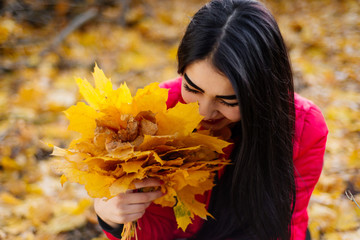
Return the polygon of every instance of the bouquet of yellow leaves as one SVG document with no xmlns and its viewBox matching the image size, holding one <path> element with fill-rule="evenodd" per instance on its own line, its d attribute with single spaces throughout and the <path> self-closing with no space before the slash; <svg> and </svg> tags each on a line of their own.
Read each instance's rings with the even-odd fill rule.
<svg viewBox="0 0 360 240">
<path fill-rule="evenodd" d="M 213 179 L 215 172 L 230 163 L 224 157 L 222 149 L 230 144 L 216 137 L 210 136 L 209 131 L 194 132 L 202 119 L 198 112 L 198 103 L 185 104 L 179 103 L 173 108 L 167 109 L 166 103 L 169 90 L 160 88 L 156 82 L 138 90 L 133 98 L 126 84 L 122 84 L 118 89 L 114 90 L 111 82 L 96 65 L 94 71 L 95 89 L 88 81 L 81 79 L 76 79 L 80 92 L 88 104 L 79 102 L 64 112 L 70 121 L 69 129 L 81 133 L 81 138 L 72 141 L 68 149 L 54 147 L 53 155 L 63 157 L 54 163 L 55 170 L 63 174 L 60 180 L 62 184 L 67 181 L 76 182 L 84 185 L 89 195 L 95 198 L 111 198 L 130 189 L 134 189 L 134 182 L 149 177 L 156 178 L 164 182 L 161 189 L 165 195 L 154 202 L 165 207 L 172 207 L 179 227 L 185 231 L 186 227 L 190 224 L 195 214 L 205 219 L 210 215 L 206 209 L 206 205 L 195 200 L 195 196 L 213 188 Z M 123 239 L 128 239 L 136 235 L 136 223 L 129 223 L 124 226 Z"/>
</svg>

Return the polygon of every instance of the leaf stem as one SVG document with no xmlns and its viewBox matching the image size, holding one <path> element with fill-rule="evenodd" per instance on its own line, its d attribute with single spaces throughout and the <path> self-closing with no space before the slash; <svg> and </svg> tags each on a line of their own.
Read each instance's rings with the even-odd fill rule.
<svg viewBox="0 0 360 240">
<path fill-rule="evenodd" d="M 353 201 L 360 210 L 360 207 L 358 203 L 356 201 L 353 195 L 350 190 L 346 190 L 345 193 L 345 194 L 349 200 Z"/>
</svg>

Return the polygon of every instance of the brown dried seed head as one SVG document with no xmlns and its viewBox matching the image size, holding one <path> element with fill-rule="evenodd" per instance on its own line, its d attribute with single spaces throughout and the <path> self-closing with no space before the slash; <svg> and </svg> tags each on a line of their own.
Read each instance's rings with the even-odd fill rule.
<svg viewBox="0 0 360 240">
<path fill-rule="evenodd" d="M 155 114 L 153 112 L 149 111 L 143 111 L 139 112 L 135 118 L 136 119 L 140 121 L 141 119 L 145 119 L 150 121 L 154 123 L 156 123 L 156 121 Z"/>
<path fill-rule="evenodd" d="M 117 138 L 117 134 L 112 130 L 106 127 L 101 127 L 97 126 L 95 130 L 93 142 L 96 147 L 101 149 L 105 149 L 105 143 L 108 142 L 113 141 L 114 138 Z"/>
<path fill-rule="evenodd" d="M 150 121 L 146 119 L 142 119 L 140 123 L 141 130 L 140 131 L 142 135 L 155 135 L 158 129 L 158 128 L 157 124 Z"/>
<path fill-rule="evenodd" d="M 128 141 L 134 141 L 138 135 L 139 129 L 138 130 L 139 122 L 133 119 L 130 121 L 128 121 L 127 127 L 128 137 Z"/>
</svg>

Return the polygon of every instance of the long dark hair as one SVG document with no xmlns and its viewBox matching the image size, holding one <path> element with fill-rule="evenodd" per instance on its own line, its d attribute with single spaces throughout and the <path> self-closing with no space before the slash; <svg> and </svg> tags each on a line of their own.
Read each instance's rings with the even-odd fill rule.
<svg viewBox="0 0 360 240">
<path fill-rule="evenodd" d="M 241 120 L 233 130 L 233 134 L 236 141 L 231 157 L 233 164 L 227 168 L 212 192 L 209 211 L 215 218 L 205 222 L 195 238 L 200 239 L 224 239 L 230 237 L 237 239 L 290 239 L 291 233 L 291 219 L 295 203 L 295 187 L 293 157 L 293 141 L 295 116 L 293 80 L 291 66 L 286 47 L 277 24 L 270 12 L 259 2 L 247 0 L 214 0 L 202 7 L 193 17 L 180 44 L 178 51 L 178 73 L 183 74 L 187 66 L 197 61 L 208 59 L 217 70 L 229 79 L 236 93 L 241 114 Z"/>
</svg>

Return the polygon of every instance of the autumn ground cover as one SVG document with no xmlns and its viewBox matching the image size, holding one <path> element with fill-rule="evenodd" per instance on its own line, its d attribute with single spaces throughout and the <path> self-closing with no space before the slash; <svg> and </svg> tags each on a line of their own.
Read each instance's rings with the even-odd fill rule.
<svg viewBox="0 0 360 240">
<path fill-rule="evenodd" d="M 15 1 L 8 0 L 0 4 L 0 153 L 0 239 L 104 239 L 92 208 L 92 201 L 82 186 L 66 182 L 61 188 L 60 176 L 49 167 L 55 158 L 50 156 L 52 149 L 41 142 L 50 142 L 65 149 L 77 135 L 67 130 L 68 121 L 62 111 L 81 100 L 74 77 L 91 79 L 95 61 L 112 80 L 114 87 L 125 81 L 133 93 L 153 81 L 158 82 L 176 77 L 176 49 L 189 18 L 204 2 L 199 0 L 183 1 L 157 1 L 153 0 L 133 1 L 55 1 Z M 310 229 L 314 239 L 360 239 L 360 211 L 352 201 L 348 200 L 344 192 L 349 189 L 356 201 L 360 202 L 360 3 L 356 0 L 286 1 L 282 0 L 265 2 L 276 16 L 289 49 L 294 71 L 296 90 L 304 96 L 312 100 L 321 108 L 330 130 L 325 158 L 324 169 L 309 206 Z"/>
</svg>

